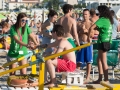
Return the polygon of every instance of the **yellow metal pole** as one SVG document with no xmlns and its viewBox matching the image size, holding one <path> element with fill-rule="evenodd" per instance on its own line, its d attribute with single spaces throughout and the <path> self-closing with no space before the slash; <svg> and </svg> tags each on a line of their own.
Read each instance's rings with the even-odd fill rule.
<svg viewBox="0 0 120 90">
<path fill-rule="evenodd" d="M 45 63 L 40 63 L 39 76 L 39 90 L 44 90 L 44 75 Z"/>
<path fill-rule="evenodd" d="M 33 65 L 32 66 L 32 74 L 36 74 L 36 64 L 35 64 Z M 36 61 L 36 56 L 34 55 L 32 55 L 31 60 L 32 62 Z"/>
<path fill-rule="evenodd" d="M 27 64 L 20 66 L 12 69 L 1 72 L 0 71 L 0 76 L 1 76 L 8 73 L 13 72 L 17 70 L 19 70 L 26 67 L 30 66 L 30 64 Z"/>
<path fill-rule="evenodd" d="M 113 90 L 114 86 L 106 82 L 102 81 L 101 80 L 100 84 L 110 89 L 111 90 Z"/>
<path fill-rule="evenodd" d="M 89 44 L 85 44 L 72 49 L 68 50 L 65 51 L 57 54 L 54 54 L 50 56 L 44 58 L 44 60 L 52 59 L 52 58 L 63 55 L 68 53 L 79 49 L 84 48 L 91 45 L 91 43 L 87 43 Z M 28 64 L 23 65 L 12 69 L 1 72 L 0 71 L 0 76 L 1 76 L 8 73 L 13 72 L 17 70 L 19 70 L 26 67 L 30 66 L 29 62 Z M 41 77 L 40 77 L 41 79 L 43 78 Z M 36 64 L 35 62 L 34 64 Z M 31 63 L 32 63 L 32 62 L 31 61 Z M 43 83 L 44 83 L 44 82 L 43 81 Z"/>
<path fill-rule="evenodd" d="M 52 59 L 52 58 L 60 56 L 68 53 L 73 51 L 78 50 L 82 48 L 84 48 L 91 45 L 92 44 L 94 44 L 94 41 L 93 43 L 89 43 L 76 47 L 62 52 L 55 54 L 54 54 L 50 56 L 45 57 L 44 60 Z"/>
<path fill-rule="evenodd" d="M 25 59 L 24 55 L 23 57 L 21 57 L 15 60 L 8 63 L 3 64 L 2 68 L 3 66 L 4 68 L 16 62 L 18 62 L 24 59 Z"/>
<path fill-rule="evenodd" d="M 18 62 L 25 59 L 25 56 L 23 56 L 15 60 L 8 63 L 3 64 L 2 68 L 3 66 L 4 68 L 11 65 L 12 64 L 16 62 Z M 37 49 L 36 48 L 35 53 L 38 53 L 40 51 Z M 32 54 L 31 53 L 31 55 L 32 55 Z"/>
<path fill-rule="evenodd" d="M 66 54 L 73 51 L 78 50 L 82 48 L 84 48 L 91 45 L 91 44 L 95 44 L 93 43 L 89 43 L 82 45 L 75 48 L 70 49 L 63 52 L 62 52 L 55 54 L 52 55 L 44 58 L 44 60 L 48 60 L 53 58 L 56 57 Z M 45 67 L 39 66 L 42 67 L 42 68 L 40 68 L 39 75 L 39 90 L 44 90 L 44 79 L 43 81 L 44 77 L 43 79 L 44 75 L 44 70 Z M 43 69 L 42 71 L 41 69 L 42 69 Z M 41 64 L 40 63 L 40 65 L 41 65 Z"/>
</svg>

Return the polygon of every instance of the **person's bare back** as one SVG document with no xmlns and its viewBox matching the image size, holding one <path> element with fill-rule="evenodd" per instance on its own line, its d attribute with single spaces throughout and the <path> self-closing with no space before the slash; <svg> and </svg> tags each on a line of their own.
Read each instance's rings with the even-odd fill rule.
<svg viewBox="0 0 120 90">
<path fill-rule="evenodd" d="M 69 37 L 73 38 L 73 30 L 72 32 L 73 28 L 73 24 L 75 21 L 73 18 L 64 16 L 59 19 L 59 24 L 63 26 L 65 30 L 65 37 Z"/>
<path fill-rule="evenodd" d="M 64 48 L 63 51 L 65 51 L 73 48 L 73 47 L 70 43 L 66 38 L 64 38 L 60 41 L 59 46 L 59 48 Z M 76 63 L 76 58 L 74 50 L 73 52 L 68 53 L 64 55 L 63 54 L 63 59 L 72 61 L 72 62 Z"/>
<path fill-rule="evenodd" d="M 77 24 L 76 23 L 78 22 L 74 21 L 76 20 L 71 17 L 73 13 L 73 6 L 68 4 L 65 4 L 63 7 L 64 16 L 61 17 L 57 22 L 57 24 L 62 25 L 64 27 L 65 31 L 65 37 L 67 37 L 74 38 L 76 41 L 77 45 L 80 45 L 77 32 Z"/>
</svg>

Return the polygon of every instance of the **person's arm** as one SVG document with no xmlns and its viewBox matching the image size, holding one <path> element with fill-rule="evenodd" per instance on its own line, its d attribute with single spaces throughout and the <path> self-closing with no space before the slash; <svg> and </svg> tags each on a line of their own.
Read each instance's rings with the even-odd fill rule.
<svg viewBox="0 0 120 90">
<path fill-rule="evenodd" d="M 16 42 L 17 43 L 23 46 L 29 47 L 27 46 L 29 45 L 24 43 L 18 39 L 17 32 L 16 32 L 14 27 L 12 26 L 10 30 L 10 35 L 13 37 Z"/>
<path fill-rule="evenodd" d="M 61 25 L 60 20 L 60 18 L 58 19 L 56 24 L 57 24 Z"/>
<path fill-rule="evenodd" d="M 88 38 L 92 38 L 94 35 L 94 30 L 98 30 L 99 31 L 98 27 L 99 28 L 102 28 L 106 22 L 106 19 L 99 18 L 90 28 L 88 32 Z"/>
<path fill-rule="evenodd" d="M 36 44 L 33 48 L 32 46 L 33 49 L 40 48 L 48 48 L 55 47 L 59 44 L 58 43 L 56 40 L 55 42 L 47 44 L 37 45 Z"/>
<path fill-rule="evenodd" d="M 117 28 L 117 32 L 120 32 L 120 23 Z"/>
<path fill-rule="evenodd" d="M 93 24 L 90 28 L 88 32 L 88 37 L 90 38 L 94 37 L 94 32 L 96 27 L 97 28 L 96 24 Z"/>
<path fill-rule="evenodd" d="M 28 46 L 28 44 L 26 44 L 19 40 L 17 35 L 13 36 L 13 37 L 16 42 L 17 43 L 23 46 L 29 47 Z"/>
<path fill-rule="evenodd" d="M 39 44 L 36 39 L 34 33 L 30 33 L 29 36 L 36 45 L 40 45 Z"/>
<path fill-rule="evenodd" d="M 78 45 L 80 46 L 79 40 L 78 36 L 77 29 L 76 21 L 74 19 L 73 23 L 73 27 L 72 25 L 73 31 L 73 33 L 75 37 L 75 39 Z"/>
<path fill-rule="evenodd" d="M 120 32 L 120 24 L 117 19 L 114 23 L 116 23 L 117 27 L 117 32 Z"/>
<path fill-rule="evenodd" d="M 64 42 L 65 43 L 64 41 L 61 41 L 57 47 L 57 49 L 55 53 L 55 54 L 58 53 L 62 52 L 64 50 L 65 46 Z"/>
<path fill-rule="evenodd" d="M 65 47 L 65 45 L 66 45 L 64 41 L 61 41 L 57 47 L 56 50 L 54 54 L 56 54 L 64 51 Z M 55 57 L 56 60 L 58 57 Z"/>
</svg>

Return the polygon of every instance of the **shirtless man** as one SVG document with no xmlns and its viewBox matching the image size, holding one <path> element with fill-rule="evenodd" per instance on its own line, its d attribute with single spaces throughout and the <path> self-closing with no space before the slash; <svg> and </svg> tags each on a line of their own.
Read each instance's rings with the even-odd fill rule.
<svg viewBox="0 0 120 90">
<path fill-rule="evenodd" d="M 88 31 L 92 24 L 94 24 L 90 21 L 89 17 L 90 19 L 90 13 L 88 9 L 84 9 L 83 11 L 83 15 L 84 21 L 83 20 L 80 24 L 79 22 L 78 28 L 78 32 L 80 43 L 81 45 L 85 44 L 89 42 L 88 39 Z M 90 74 L 91 68 L 91 63 L 93 62 L 92 57 L 92 46 L 90 46 L 85 48 L 84 48 L 80 50 L 77 54 L 77 68 L 80 69 L 80 66 L 81 64 L 86 62 L 87 64 L 87 75 L 85 83 L 89 81 Z M 91 42 L 91 39 L 90 40 Z"/>
<path fill-rule="evenodd" d="M 73 36 L 75 38 L 77 45 L 80 45 L 77 32 L 77 26 L 76 28 L 77 24 L 76 26 L 76 20 L 72 18 L 72 13 L 73 13 L 72 9 L 73 11 L 73 6 L 68 4 L 65 4 L 62 9 L 63 9 L 64 15 L 64 16 L 59 19 L 57 23 L 58 24 L 62 25 L 64 27 L 65 31 L 65 37 L 69 37 L 73 39 Z"/>
<path fill-rule="evenodd" d="M 91 23 L 95 23 L 99 18 L 100 17 L 96 15 L 96 11 L 93 9 L 90 10 L 91 19 L 89 19 L 93 22 Z M 97 39 L 97 38 L 99 34 L 100 33 L 96 30 L 94 30 L 94 35 L 93 39 Z"/>
<path fill-rule="evenodd" d="M 62 56 L 63 58 L 61 59 L 57 57 L 56 58 L 51 60 L 47 60 L 45 63 L 46 67 L 46 69 L 49 73 L 51 78 L 50 82 L 46 83 L 45 85 L 49 86 L 47 87 L 51 87 L 55 86 L 56 81 L 55 72 L 55 66 L 58 73 L 59 72 L 64 72 L 68 71 L 71 72 L 75 70 L 76 68 L 76 56 L 74 51 L 72 52 L 71 52 Z M 62 52 L 70 49 L 73 48 L 73 47 L 69 41 L 65 38 L 64 37 L 65 32 L 64 28 L 60 25 L 55 25 L 52 32 L 53 38 L 57 39 L 56 42 L 48 44 L 41 45 L 40 47 L 45 48 L 55 47 L 57 48 L 56 53 Z"/>
</svg>

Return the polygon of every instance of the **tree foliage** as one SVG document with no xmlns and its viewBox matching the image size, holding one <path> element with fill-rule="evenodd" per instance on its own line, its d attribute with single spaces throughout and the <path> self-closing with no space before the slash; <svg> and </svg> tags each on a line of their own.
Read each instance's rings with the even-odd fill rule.
<svg viewBox="0 0 120 90">
<path fill-rule="evenodd" d="M 59 0 L 44 0 L 43 2 L 43 6 L 45 4 L 47 5 L 44 7 L 51 9 L 58 10 L 60 5 L 63 3 L 59 2 Z"/>
<path fill-rule="evenodd" d="M 81 4 L 83 5 L 80 4 L 76 4 L 78 5 L 74 5 L 74 8 L 86 8 L 86 4 Z"/>
</svg>

